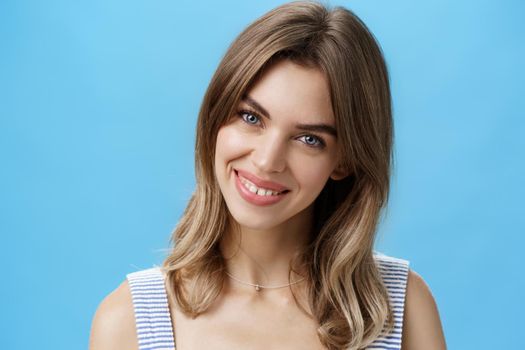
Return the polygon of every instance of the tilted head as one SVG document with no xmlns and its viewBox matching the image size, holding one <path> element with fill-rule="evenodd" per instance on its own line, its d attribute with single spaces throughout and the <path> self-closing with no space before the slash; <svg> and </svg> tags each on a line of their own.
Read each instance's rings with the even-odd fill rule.
<svg viewBox="0 0 525 350">
<path fill-rule="evenodd" d="M 391 102 L 387 70 L 380 48 L 364 24 L 350 11 L 340 7 L 330 10 L 317 2 L 292 2 L 273 9 L 246 28 L 230 46 L 215 72 L 204 99 L 199 116 L 196 143 L 196 168 L 197 182 L 214 193 L 219 194 L 218 184 L 215 174 L 215 157 L 217 137 L 221 128 L 229 123 L 249 95 L 249 91 L 260 81 L 263 76 L 281 61 L 286 60 L 304 68 L 319 71 L 325 79 L 337 134 L 338 159 L 337 166 L 340 173 L 348 176 L 334 176 L 329 178 L 319 198 L 316 212 L 318 228 L 351 196 L 354 201 L 365 195 L 373 199 L 377 206 L 383 206 L 388 196 L 392 140 Z"/>
</svg>

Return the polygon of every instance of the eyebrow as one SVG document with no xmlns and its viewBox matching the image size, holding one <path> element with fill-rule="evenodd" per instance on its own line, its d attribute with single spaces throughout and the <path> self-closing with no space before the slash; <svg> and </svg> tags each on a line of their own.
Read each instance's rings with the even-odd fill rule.
<svg viewBox="0 0 525 350">
<path fill-rule="evenodd" d="M 301 124 L 296 124 L 296 128 L 299 129 L 309 131 L 320 132 L 329 134 L 337 138 L 337 132 L 334 126 L 327 124 L 323 123 L 317 124 L 305 124 L 299 123 Z M 259 111 L 262 115 L 271 120 L 271 117 L 268 111 L 259 103 L 251 97 L 246 94 L 242 96 L 242 101 L 248 104 L 255 109 Z"/>
</svg>

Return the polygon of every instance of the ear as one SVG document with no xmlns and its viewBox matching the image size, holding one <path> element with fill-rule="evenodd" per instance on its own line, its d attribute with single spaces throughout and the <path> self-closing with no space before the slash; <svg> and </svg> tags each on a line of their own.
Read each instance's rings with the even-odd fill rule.
<svg viewBox="0 0 525 350">
<path fill-rule="evenodd" d="M 333 180 L 338 181 L 343 179 L 348 176 L 348 173 L 339 165 L 338 165 L 331 174 L 330 177 Z"/>
</svg>

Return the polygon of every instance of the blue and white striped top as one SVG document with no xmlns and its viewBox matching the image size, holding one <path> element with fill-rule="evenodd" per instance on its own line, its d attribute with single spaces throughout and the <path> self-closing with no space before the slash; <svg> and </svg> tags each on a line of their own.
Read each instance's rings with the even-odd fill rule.
<svg viewBox="0 0 525 350">
<path fill-rule="evenodd" d="M 164 277 L 159 266 L 127 274 L 127 279 L 131 290 L 139 345 L 139 350 L 175 350 L 175 343 L 173 330 L 164 282 Z M 405 296 L 409 266 L 408 261 L 376 253 L 374 256 L 387 289 L 394 315 L 394 329 L 389 333 L 384 332 L 370 345 L 366 349 L 401 350 L 401 342 Z"/>
</svg>

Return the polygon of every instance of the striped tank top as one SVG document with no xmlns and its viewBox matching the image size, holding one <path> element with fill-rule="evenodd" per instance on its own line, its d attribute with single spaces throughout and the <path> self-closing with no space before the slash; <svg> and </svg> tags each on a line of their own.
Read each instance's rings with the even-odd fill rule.
<svg viewBox="0 0 525 350">
<path fill-rule="evenodd" d="M 130 273 L 127 278 L 131 291 L 138 339 L 139 350 L 175 350 L 175 341 L 164 281 L 164 277 L 159 266 Z M 409 261 L 384 255 L 376 252 L 374 257 L 388 292 L 394 315 L 394 329 L 389 333 L 383 332 L 366 349 L 400 350 L 406 287 L 409 267 Z"/>
</svg>

